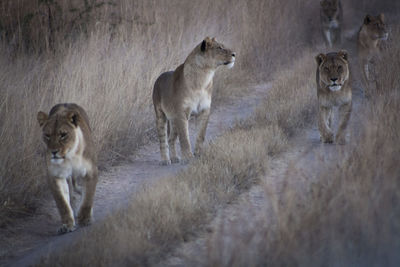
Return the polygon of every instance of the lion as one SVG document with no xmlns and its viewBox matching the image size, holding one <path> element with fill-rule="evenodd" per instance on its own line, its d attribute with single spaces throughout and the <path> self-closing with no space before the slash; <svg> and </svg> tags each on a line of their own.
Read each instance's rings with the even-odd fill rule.
<svg viewBox="0 0 400 267">
<path fill-rule="evenodd" d="M 339 144 L 345 144 L 345 130 L 349 121 L 352 109 L 352 91 L 349 85 L 349 72 L 348 53 L 342 49 L 341 51 L 324 54 L 320 54 L 316 57 L 317 65 L 318 65 L 316 73 L 317 93 L 319 107 L 318 118 L 318 125 L 321 137 L 321 141 L 325 143 L 333 143 L 334 139 L 333 138 L 332 124 L 333 116 L 333 107 L 338 106 L 339 108 L 339 124 L 335 140 Z"/>
<path fill-rule="evenodd" d="M 341 43 L 341 29 L 343 17 L 343 13 L 342 6 L 340 0 L 323 0 L 319 3 L 321 4 L 320 12 L 321 28 L 323 36 L 327 46 L 332 48 L 333 46 Z"/>
<path fill-rule="evenodd" d="M 199 155 L 206 134 L 206 130 L 210 114 L 211 99 L 213 87 L 213 78 L 216 70 L 219 66 L 225 65 L 232 69 L 235 62 L 235 54 L 232 50 L 225 48 L 223 44 L 219 43 L 213 38 L 206 37 L 200 44 L 196 46 L 183 63 L 173 71 L 162 73 L 155 82 L 152 96 L 156 117 L 156 123 L 158 135 L 160 143 L 161 161 L 162 166 L 180 162 L 175 146 L 176 139 L 179 137 L 181 147 L 182 159 L 182 163 L 187 163 L 193 156 L 190 143 L 188 129 L 188 121 L 192 113 L 197 114 L 200 128 L 196 141 L 194 154 Z M 167 133 L 167 122 L 169 127 L 169 136 Z"/>
<path fill-rule="evenodd" d="M 41 111 L 37 113 L 37 119 L 42 130 L 42 138 L 47 147 L 45 156 L 47 167 L 49 186 L 56 203 L 61 218 L 62 226 L 58 229 L 58 233 L 61 234 L 74 231 L 76 229 L 74 215 L 74 191 L 80 193 L 78 183 L 82 181 L 84 185 L 84 197 L 77 216 L 78 224 L 82 226 L 88 225 L 91 221 L 94 196 L 98 179 L 97 158 L 96 154 L 88 117 L 84 109 L 76 104 L 68 103 L 64 103 L 55 105 L 48 114 Z"/>
<path fill-rule="evenodd" d="M 373 90 L 373 87 L 378 88 L 377 79 L 377 75 L 376 70 L 374 64 L 375 60 L 379 60 L 380 56 L 380 44 L 388 39 L 388 33 L 387 28 L 385 24 L 385 19 L 384 14 L 381 14 L 377 16 L 366 15 L 363 23 L 358 34 L 358 39 L 357 43 L 358 49 L 358 57 L 364 90 L 364 95 L 368 98 Z"/>
</svg>

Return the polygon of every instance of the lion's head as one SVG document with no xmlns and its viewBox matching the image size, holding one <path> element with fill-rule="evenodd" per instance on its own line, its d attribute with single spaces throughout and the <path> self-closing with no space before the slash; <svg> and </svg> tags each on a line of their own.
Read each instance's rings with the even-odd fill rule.
<svg viewBox="0 0 400 267">
<path fill-rule="evenodd" d="M 232 69 L 235 62 L 235 58 L 236 54 L 231 50 L 226 48 L 223 44 L 219 43 L 213 38 L 206 37 L 197 48 L 199 52 L 197 52 L 196 57 L 196 61 L 202 66 L 211 68 L 215 68 L 221 65 L 225 65 Z"/>
<path fill-rule="evenodd" d="M 51 163 L 60 164 L 67 158 L 73 157 L 78 148 L 78 141 L 77 132 L 79 119 L 81 119 L 79 113 L 72 110 L 63 110 L 54 113 L 51 111 L 49 115 L 41 111 L 37 113 L 37 119 L 42 130 L 42 137 L 44 142 L 47 146 L 47 154 Z"/>
<path fill-rule="evenodd" d="M 338 19 L 339 13 L 339 0 L 324 0 L 320 2 L 321 6 L 321 9 L 323 13 L 329 20 L 330 21 L 334 21 Z"/>
<path fill-rule="evenodd" d="M 346 51 L 342 50 L 338 52 L 334 52 L 326 54 L 320 54 L 316 57 L 317 65 L 318 63 L 319 77 L 320 81 L 328 87 L 332 91 L 338 91 L 342 88 L 343 84 L 347 81 L 349 77 L 348 54 Z"/>
<path fill-rule="evenodd" d="M 371 39 L 375 40 L 379 39 L 380 40 L 386 40 L 388 37 L 388 32 L 386 24 L 384 23 L 385 17 L 384 19 L 384 14 L 381 14 L 377 16 L 366 15 L 364 19 L 364 23 L 363 27 L 365 27 L 367 31 L 368 35 Z"/>
</svg>

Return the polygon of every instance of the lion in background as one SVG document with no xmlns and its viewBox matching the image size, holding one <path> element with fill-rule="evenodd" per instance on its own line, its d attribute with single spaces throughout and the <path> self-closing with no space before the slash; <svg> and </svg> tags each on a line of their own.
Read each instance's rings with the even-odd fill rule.
<svg viewBox="0 0 400 267">
<path fill-rule="evenodd" d="M 156 117 L 156 123 L 159 140 L 160 142 L 161 164 L 166 165 L 173 163 L 177 163 L 181 160 L 177 155 L 175 144 L 177 138 L 179 138 L 184 163 L 193 157 L 189 138 L 188 125 L 188 121 L 192 113 L 198 114 L 200 129 L 196 140 L 195 155 L 199 154 L 205 138 L 206 130 L 210 114 L 211 99 L 213 87 L 213 79 L 216 69 L 222 65 L 233 67 L 235 60 L 235 54 L 232 50 L 225 48 L 223 44 L 219 43 L 213 38 L 206 37 L 188 56 L 183 64 L 179 66 L 173 71 L 166 72 L 160 75 L 155 83 L 153 93 L 153 101 Z M 169 123 L 169 136 L 167 133 L 167 123 Z"/>
<path fill-rule="evenodd" d="M 317 65 L 318 65 L 316 73 L 317 93 L 319 109 L 318 118 L 318 126 L 320 133 L 322 142 L 327 143 L 333 143 L 334 139 L 338 144 L 345 144 L 345 130 L 349 121 L 352 109 L 352 91 L 349 85 L 349 72 L 348 55 L 346 51 L 340 50 L 342 51 L 325 54 L 319 54 L 316 58 Z M 339 107 L 339 125 L 335 139 L 332 128 L 333 114 L 333 107 Z"/>
<path fill-rule="evenodd" d="M 358 48 L 358 59 L 362 78 L 362 82 L 364 90 L 364 95 L 369 97 L 371 93 L 379 87 L 377 79 L 378 76 L 375 64 L 380 58 L 381 53 L 380 49 L 381 43 L 388 39 L 388 32 L 387 27 L 385 23 L 385 19 L 384 14 L 381 14 L 377 16 L 366 15 L 363 23 L 358 34 L 357 46 Z"/>
<path fill-rule="evenodd" d="M 97 159 L 88 117 L 85 111 L 79 106 L 75 104 L 66 103 L 55 105 L 48 114 L 40 111 L 37 115 L 37 119 L 42 130 L 42 137 L 47 149 L 45 158 L 47 166 L 49 186 L 56 203 L 61 218 L 62 226 L 58 229 L 58 233 L 62 234 L 75 230 L 75 221 L 73 208 L 75 204 L 74 192 L 80 193 L 78 186 L 80 179 L 83 179 L 84 187 L 84 197 L 77 216 L 78 223 L 83 226 L 88 225 L 91 221 L 94 196 L 98 179 Z"/>
<path fill-rule="evenodd" d="M 322 34 L 324 38 L 326 45 L 331 48 L 335 45 L 340 45 L 342 40 L 341 34 L 342 36 L 341 30 L 343 22 L 343 13 L 342 6 L 340 0 L 322 0 L 320 3 L 321 7 L 320 8 L 320 17 Z"/>
</svg>

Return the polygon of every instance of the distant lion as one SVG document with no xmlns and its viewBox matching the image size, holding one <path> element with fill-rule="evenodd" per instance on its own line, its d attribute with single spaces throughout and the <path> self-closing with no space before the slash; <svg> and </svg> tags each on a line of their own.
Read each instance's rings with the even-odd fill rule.
<svg viewBox="0 0 400 267">
<path fill-rule="evenodd" d="M 77 218 L 79 224 L 84 226 L 90 223 L 92 215 L 92 209 L 95 191 L 98 178 L 97 159 L 94 144 L 87 114 L 79 105 L 66 103 L 68 104 L 57 104 L 51 109 L 49 114 L 40 111 L 37 115 L 37 119 L 42 130 L 42 137 L 47 149 L 45 158 L 47 166 L 48 176 L 48 183 L 56 203 L 61 219 L 62 225 L 57 232 L 61 234 L 75 230 L 75 223 L 73 207 L 73 191 L 77 189 L 78 179 L 83 179 L 84 184 L 85 194 Z"/>
<path fill-rule="evenodd" d="M 320 13 L 321 26 L 322 32 L 326 45 L 332 48 L 333 46 L 341 43 L 341 30 L 343 17 L 343 13 L 342 6 L 340 0 L 323 0 L 319 3 L 321 4 Z"/>
<path fill-rule="evenodd" d="M 358 57 L 364 90 L 365 96 L 370 96 L 371 92 L 378 87 L 377 80 L 377 75 L 375 67 L 374 62 L 380 58 L 380 46 L 381 42 L 386 41 L 388 37 L 388 33 L 387 28 L 384 22 L 384 14 L 381 14 L 377 16 L 366 15 L 362 26 L 358 34 Z"/>
<path fill-rule="evenodd" d="M 349 85 L 349 72 L 348 55 L 346 51 L 341 50 L 337 53 L 320 54 L 316 57 L 317 65 L 318 65 L 316 73 L 317 93 L 319 107 L 318 120 L 318 125 L 321 137 L 321 141 L 325 143 L 330 143 L 334 142 L 334 136 L 332 128 L 333 112 L 333 107 L 338 105 L 340 119 L 335 141 L 339 144 L 345 144 L 345 132 L 352 110 L 352 91 Z"/>
<path fill-rule="evenodd" d="M 213 38 L 206 37 L 188 56 L 183 64 L 179 66 L 173 71 L 166 72 L 160 75 L 155 83 L 153 93 L 153 103 L 155 108 L 157 129 L 160 142 L 161 160 L 161 164 L 166 165 L 179 162 L 180 160 L 176 152 L 175 143 L 178 136 L 180 143 L 184 163 L 193 157 L 189 138 L 188 123 L 191 113 L 197 113 L 199 117 L 200 128 L 194 151 L 196 155 L 200 153 L 201 146 L 204 141 L 209 118 L 214 75 L 217 68 L 222 65 L 233 67 L 235 60 L 235 54 L 232 50 L 225 48 L 223 44 L 219 43 Z M 168 121 L 170 127 L 167 145 L 167 125 Z"/>
</svg>

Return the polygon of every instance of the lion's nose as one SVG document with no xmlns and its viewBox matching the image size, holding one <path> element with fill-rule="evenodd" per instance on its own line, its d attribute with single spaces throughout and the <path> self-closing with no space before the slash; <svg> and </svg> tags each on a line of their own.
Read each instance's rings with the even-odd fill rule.
<svg viewBox="0 0 400 267">
<path fill-rule="evenodd" d="M 339 78 L 331 78 L 331 81 L 336 82 L 338 79 Z"/>
<path fill-rule="evenodd" d="M 55 156 L 56 156 L 56 155 L 58 152 L 58 150 L 55 150 L 51 151 L 52 155 Z"/>
</svg>

